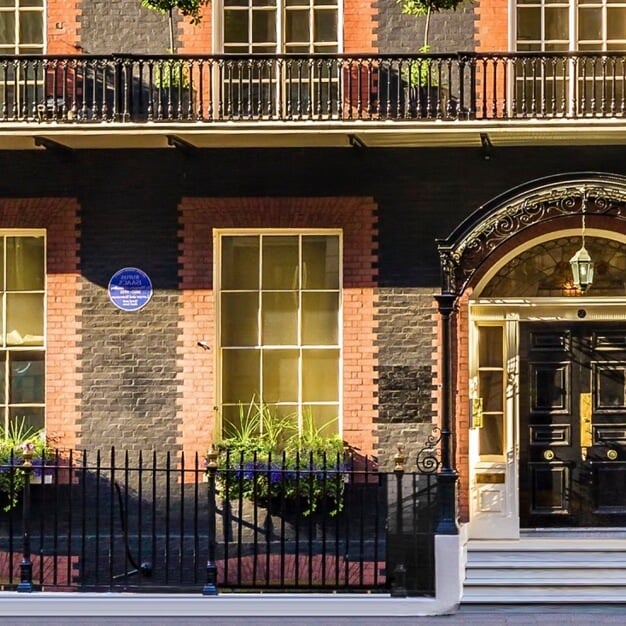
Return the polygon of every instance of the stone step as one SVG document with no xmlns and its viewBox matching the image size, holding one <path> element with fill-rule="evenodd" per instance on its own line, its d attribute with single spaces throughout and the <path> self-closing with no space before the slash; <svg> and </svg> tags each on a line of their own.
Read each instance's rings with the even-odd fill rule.
<svg viewBox="0 0 626 626">
<path fill-rule="evenodd" d="M 554 602 L 581 603 L 610 602 L 624 602 L 626 597 L 626 585 L 609 586 L 605 585 L 589 586 L 576 586 L 572 585 L 548 587 L 544 585 L 538 585 L 521 587 L 516 585 L 499 585 L 501 586 L 465 587 L 462 603 L 468 604 L 477 603 L 500 604 L 544 604 Z"/>
<path fill-rule="evenodd" d="M 466 568 L 466 574 L 465 585 L 477 585 L 490 584 L 494 585 L 513 584 L 524 586 L 541 582 L 546 585 L 558 585 L 562 584 L 575 585 L 594 585 L 601 584 L 614 585 L 618 584 L 626 585 L 626 567 L 617 568 L 595 567 L 573 569 L 560 566 L 555 564 L 548 568 L 529 567 L 525 568 L 507 568 L 502 566 L 482 569 L 472 568 Z"/>
<path fill-rule="evenodd" d="M 611 536 L 591 536 L 570 535 L 566 537 L 550 536 L 523 537 L 518 540 L 471 540 L 468 544 L 466 576 L 462 603 L 517 603 L 626 601 L 626 538 Z"/>
</svg>

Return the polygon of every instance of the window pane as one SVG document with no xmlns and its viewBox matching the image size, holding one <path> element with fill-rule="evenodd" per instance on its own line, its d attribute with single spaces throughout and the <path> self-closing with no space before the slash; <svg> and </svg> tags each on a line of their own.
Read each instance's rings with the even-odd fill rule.
<svg viewBox="0 0 626 626">
<path fill-rule="evenodd" d="M 328 41 L 333 42 L 337 40 L 337 34 L 338 30 L 337 25 L 337 12 L 334 8 L 330 10 L 316 10 L 314 13 L 314 40 L 318 42 Z"/>
<path fill-rule="evenodd" d="M 602 13 L 600 8 L 579 8 L 579 39 L 586 40 L 602 40 Z"/>
<path fill-rule="evenodd" d="M 254 399 L 260 398 L 260 350 L 223 350 L 222 394 L 224 403 L 236 404 L 241 403 L 246 406 Z"/>
<path fill-rule="evenodd" d="M 309 12 L 300 10 L 296 11 L 291 10 L 286 12 L 286 40 L 289 42 L 308 42 L 310 37 L 309 24 Z"/>
<path fill-rule="evenodd" d="M 607 9 L 607 39 L 618 39 L 622 40 L 626 39 L 626 8 L 622 7 L 616 7 Z"/>
<path fill-rule="evenodd" d="M 483 428 L 479 429 L 479 447 L 481 455 L 499 455 L 503 454 L 503 425 L 502 416 L 496 415 L 485 415 L 483 419 Z"/>
<path fill-rule="evenodd" d="M 6 326 L 7 332 L 6 341 L 8 345 L 43 345 L 44 312 L 44 294 L 7 294 L 7 317 Z"/>
<path fill-rule="evenodd" d="M 339 237 L 307 236 L 302 239 L 303 275 L 302 289 L 339 289 Z"/>
<path fill-rule="evenodd" d="M 4 263 L 5 254 L 4 256 L 5 239 L 0 237 L 0 290 L 4 290 L 6 288 L 4 282 L 5 278 Z M 0 92 L 0 96 L 3 94 Z M 0 101 L 4 101 L 1 98 Z"/>
<path fill-rule="evenodd" d="M 302 390 L 304 402 L 320 402 L 324 401 L 337 402 L 339 398 L 338 384 L 339 364 L 339 350 L 302 350 Z"/>
<path fill-rule="evenodd" d="M 525 7 L 523 8 L 518 8 L 517 15 L 517 40 L 541 40 L 541 11 L 539 7 Z"/>
<path fill-rule="evenodd" d="M 338 313 L 339 305 L 337 293 L 303 293 L 302 298 L 302 343 L 306 345 L 336 345 L 338 341 Z"/>
<path fill-rule="evenodd" d="M 258 289 L 258 272 L 259 250 L 259 238 L 255 236 L 241 236 L 237 237 L 225 236 L 221 238 L 221 285 L 223 289 Z"/>
<path fill-rule="evenodd" d="M 45 409 L 42 407 L 12 407 L 10 410 L 10 423 L 15 424 L 14 428 L 21 428 L 24 430 L 38 431 L 44 429 L 45 425 Z"/>
<path fill-rule="evenodd" d="M 263 403 L 292 402 L 297 402 L 298 398 L 298 350 L 264 350 L 263 355 Z"/>
<path fill-rule="evenodd" d="M 44 402 L 44 356 L 42 352 L 20 352 L 11 352 L 10 359 L 9 403 L 14 404 L 36 404 Z"/>
<path fill-rule="evenodd" d="M 222 429 L 223 437 L 227 438 L 235 436 L 239 433 L 246 430 L 256 424 L 253 414 L 254 409 L 248 404 L 239 404 L 235 405 L 222 405 Z"/>
<path fill-rule="evenodd" d="M 479 367 L 501 367 L 503 358 L 502 331 L 502 327 L 480 327 L 479 332 Z"/>
<path fill-rule="evenodd" d="M 262 289 L 298 289 L 299 285 L 298 276 L 298 238 L 289 236 L 281 237 L 263 237 L 263 260 Z"/>
<path fill-rule="evenodd" d="M 272 11 L 265 10 L 261 11 L 254 11 L 252 15 L 252 42 L 257 43 L 272 42 L 276 42 L 277 37 L 276 30 L 276 13 L 273 9 Z"/>
<path fill-rule="evenodd" d="M 481 371 L 479 374 L 479 383 L 480 395 L 483 399 L 483 408 L 484 412 L 503 411 L 503 376 L 501 371 Z"/>
<path fill-rule="evenodd" d="M 293 345 L 297 344 L 297 327 L 298 293 L 263 293 L 262 300 L 262 331 L 261 344 L 266 345 L 282 345 L 286 344 Z"/>
<path fill-rule="evenodd" d="M 6 239 L 7 251 L 7 290 L 15 291 L 22 290 L 43 290 L 45 283 L 44 271 L 45 267 L 44 256 L 44 237 L 10 237 Z"/>
<path fill-rule="evenodd" d="M 258 293 L 222 293 L 222 302 L 220 322 L 221 326 L 221 346 L 256 346 L 258 342 Z"/>
<path fill-rule="evenodd" d="M 43 14 L 38 11 L 21 11 L 19 16 L 20 26 L 20 43 L 38 43 L 43 41 Z"/>
<path fill-rule="evenodd" d="M 241 11 L 229 10 L 224 12 L 224 43 L 231 43 L 248 42 L 248 11 Z"/>
<path fill-rule="evenodd" d="M 0 44 L 10 44 L 15 45 L 16 41 L 15 24 L 15 17 L 14 13 L 2 12 L 0 15 Z"/>
<path fill-rule="evenodd" d="M 569 40 L 569 21 L 568 8 L 558 8 L 546 8 L 545 13 L 545 38 L 549 40 Z"/>
<path fill-rule="evenodd" d="M 5 405 L 7 402 L 7 398 L 5 381 L 6 369 L 6 360 L 7 352 L 0 352 L 0 404 Z M 5 417 L 3 413 L 0 417 L 0 425 L 4 427 L 4 421 Z"/>
<path fill-rule="evenodd" d="M 308 404 L 303 406 L 303 415 L 305 420 L 311 420 L 314 428 L 323 436 L 331 436 L 339 434 L 339 404 L 323 405 L 318 405 Z M 336 459 L 327 459 L 330 463 Z"/>
</svg>

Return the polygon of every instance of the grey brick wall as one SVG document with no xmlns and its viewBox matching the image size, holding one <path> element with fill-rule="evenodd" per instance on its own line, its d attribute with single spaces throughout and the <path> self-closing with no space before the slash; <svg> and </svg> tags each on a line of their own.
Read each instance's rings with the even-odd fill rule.
<svg viewBox="0 0 626 626">
<path fill-rule="evenodd" d="M 166 54 L 169 47 L 169 30 L 167 16 L 142 7 L 139 0 L 82 0 L 79 33 L 80 42 L 85 53 L 98 54 L 120 53 L 124 52 Z"/>
<path fill-rule="evenodd" d="M 414 459 L 429 431 L 433 415 L 432 404 L 432 352 L 436 329 L 432 306 L 434 289 L 387 288 L 378 290 L 378 307 L 377 316 L 379 325 L 378 344 L 379 415 L 377 427 L 379 446 L 379 460 L 386 469 L 393 465 L 393 458 L 399 443 L 404 446 L 408 456 Z"/>
<path fill-rule="evenodd" d="M 111 444 L 133 450 L 176 450 L 179 423 L 177 419 L 177 345 L 179 317 L 177 235 L 177 160 L 170 161 L 157 153 L 141 152 L 133 164 L 130 155 L 119 155 L 105 163 L 98 154 L 86 158 L 82 166 L 90 172 L 89 185 L 79 199 L 81 204 L 81 271 L 83 282 L 81 294 L 82 347 L 81 449 L 107 449 Z M 124 267 L 137 267 L 145 271 L 151 279 L 154 294 L 150 302 L 141 310 L 132 312 L 120 311 L 108 298 L 108 284 L 112 274 Z"/>
<path fill-rule="evenodd" d="M 379 12 L 378 26 L 375 32 L 380 53 L 416 53 L 423 44 L 425 17 L 402 15 L 400 6 L 396 0 L 378 0 L 375 5 Z M 469 51 L 474 50 L 474 18 L 473 5 L 463 5 L 455 11 L 448 11 L 432 15 L 429 33 L 429 40 L 432 51 L 442 53 L 446 52 Z"/>
</svg>

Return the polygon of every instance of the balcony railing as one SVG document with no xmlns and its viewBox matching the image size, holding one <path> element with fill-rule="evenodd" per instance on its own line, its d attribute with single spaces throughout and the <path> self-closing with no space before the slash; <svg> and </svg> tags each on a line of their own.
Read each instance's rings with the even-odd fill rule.
<svg viewBox="0 0 626 626">
<path fill-rule="evenodd" d="M 239 56 L 235 55 L 188 56 L 120 55 L 98 56 L 0 56 L 0 122 L 24 122 L 81 124 L 104 122 L 135 123 L 158 122 L 201 122 L 300 121 L 321 122 L 436 120 L 494 120 L 600 118 L 622 118 L 626 110 L 626 52 L 598 53 L 469 53 L 414 55 L 312 55 Z"/>
</svg>

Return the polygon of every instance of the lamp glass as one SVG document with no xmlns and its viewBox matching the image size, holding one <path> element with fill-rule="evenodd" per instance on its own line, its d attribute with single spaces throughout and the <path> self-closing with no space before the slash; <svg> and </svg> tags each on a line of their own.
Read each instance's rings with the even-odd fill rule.
<svg viewBox="0 0 626 626">
<path fill-rule="evenodd" d="M 593 283 L 594 271 L 594 265 L 588 252 L 583 245 L 569 261 L 572 271 L 574 285 L 583 292 Z"/>
</svg>

